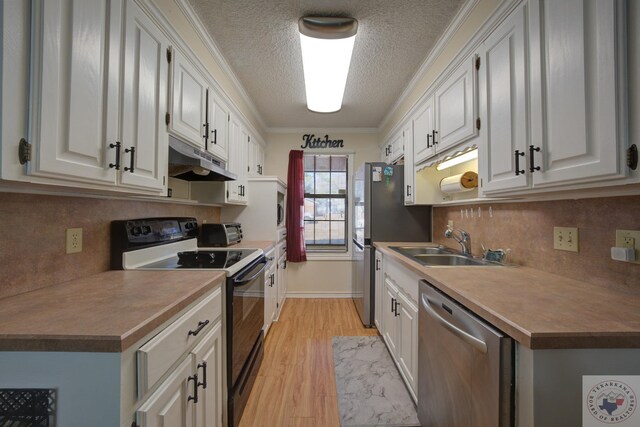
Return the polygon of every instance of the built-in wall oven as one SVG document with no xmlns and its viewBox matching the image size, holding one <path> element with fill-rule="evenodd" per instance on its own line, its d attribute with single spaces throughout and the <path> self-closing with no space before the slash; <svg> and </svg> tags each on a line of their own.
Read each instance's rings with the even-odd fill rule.
<svg viewBox="0 0 640 427">
<path fill-rule="evenodd" d="M 196 218 L 149 218 L 112 222 L 112 269 L 158 270 L 220 270 L 226 273 L 223 325 L 225 329 L 227 400 L 227 426 L 234 427 L 238 425 L 263 357 L 264 296 L 266 259 L 261 249 L 205 248 L 197 246 L 198 226 Z"/>
<path fill-rule="evenodd" d="M 465 308 L 426 281 L 420 281 L 418 360 L 418 417 L 422 426 L 435 427 L 512 427 L 514 423 L 514 344 L 512 339 Z"/>
</svg>

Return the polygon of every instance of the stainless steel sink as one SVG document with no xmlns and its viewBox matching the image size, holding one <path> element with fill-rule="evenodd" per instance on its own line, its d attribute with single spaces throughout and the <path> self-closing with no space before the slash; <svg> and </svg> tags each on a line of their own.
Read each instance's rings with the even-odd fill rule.
<svg viewBox="0 0 640 427">
<path fill-rule="evenodd" d="M 454 254 L 417 254 L 412 256 L 416 261 L 426 266 L 495 266 L 500 264 L 488 262 L 483 260 L 477 259 L 462 255 Z"/>
<path fill-rule="evenodd" d="M 425 266 L 436 266 L 440 267 L 447 266 L 501 266 L 501 264 L 480 259 L 458 253 L 454 250 L 440 245 L 441 246 L 422 246 L 418 247 L 408 246 L 390 246 L 391 249 Z"/>
<path fill-rule="evenodd" d="M 420 247 L 403 247 L 391 246 L 390 248 L 406 256 L 411 257 L 418 255 L 444 254 L 452 253 L 447 249 L 442 246 Z"/>
</svg>

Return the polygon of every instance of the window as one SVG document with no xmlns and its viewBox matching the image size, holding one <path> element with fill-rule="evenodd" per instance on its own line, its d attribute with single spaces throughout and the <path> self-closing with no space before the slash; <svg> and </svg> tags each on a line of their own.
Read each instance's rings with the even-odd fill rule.
<svg viewBox="0 0 640 427">
<path fill-rule="evenodd" d="M 347 199 L 348 155 L 304 155 L 305 183 L 304 235 L 307 251 L 347 251 L 347 214 L 348 210 Z"/>
</svg>

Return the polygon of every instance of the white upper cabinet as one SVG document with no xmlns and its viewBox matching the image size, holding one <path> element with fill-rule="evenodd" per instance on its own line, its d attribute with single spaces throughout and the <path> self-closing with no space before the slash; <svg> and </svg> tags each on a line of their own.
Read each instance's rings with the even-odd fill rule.
<svg viewBox="0 0 640 427">
<path fill-rule="evenodd" d="M 160 30 L 140 9 L 134 1 L 127 1 L 126 6 L 123 94 L 122 135 L 122 148 L 125 152 L 121 162 L 121 181 L 123 185 L 161 190 L 164 188 L 167 165 L 168 140 L 166 131 L 165 116 L 167 101 L 167 84 L 168 64 L 166 58 L 169 42 Z"/>
<path fill-rule="evenodd" d="M 252 134 L 250 137 L 248 147 L 248 155 L 249 173 L 249 177 L 258 177 L 264 175 L 264 150 L 262 146 L 258 140 Z"/>
<path fill-rule="evenodd" d="M 625 177 L 624 152 L 627 143 L 626 122 L 625 36 L 626 32 L 625 1 L 567 0 L 560 1 L 530 0 L 531 85 L 531 152 L 533 187 L 543 187 Z"/>
<path fill-rule="evenodd" d="M 525 6 L 521 6 L 499 25 L 481 46 L 480 50 L 481 66 L 479 72 L 480 111 L 481 121 L 483 125 L 482 140 L 480 147 L 480 166 L 484 192 L 523 188 L 528 188 L 528 175 L 525 170 L 528 145 L 528 133 L 526 85 L 526 55 L 527 47 L 525 43 L 526 27 Z"/>
<path fill-rule="evenodd" d="M 389 157 L 390 163 L 396 162 L 398 160 L 403 156 L 404 150 L 404 141 L 401 129 L 393 137 L 390 143 L 391 145 L 389 149 L 389 153 L 390 153 Z"/>
<path fill-rule="evenodd" d="M 402 135 L 403 135 L 404 157 L 404 201 L 405 205 L 410 205 L 414 203 L 415 199 L 415 177 L 413 157 L 414 148 L 413 145 L 414 138 L 413 121 L 409 119 L 405 125 L 404 124 Z"/>
<path fill-rule="evenodd" d="M 434 96 L 430 96 L 419 109 L 413 120 L 413 137 L 414 163 L 417 164 L 427 159 L 435 154 L 435 146 L 432 141 L 432 133 L 434 129 Z"/>
<path fill-rule="evenodd" d="M 172 53 L 173 70 L 172 101 L 170 125 L 170 131 L 182 139 L 193 144 L 198 147 L 204 149 L 205 145 L 207 116 L 208 82 L 179 50 L 174 49 Z"/>
<path fill-rule="evenodd" d="M 207 146 L 209 152 L 223 160 L 228 160 L 228 135 L 229 109 L 221 100 L 214 96 L 211 90 L 209 92 L 209 121 L 210 133 Z"/>
<path fill-rule="evenodd" d="M 476 135 L 478 130 L 475 123 L 477 117 L 475 113 L 476 109 L 475 82 L 475 57 L 466 59 L 435 91 L 435 133 L 431 142 L 436 145 L 436 151 L 441 152 Z"/>
<path fill-rule="evenodd" d="M 32 65 L 31 74 L 30 141 L 34 148 L 33 162 L 29 164 L 28 174 L 98 184 L 116 184 L 116 169 L 108 167 L 110 163 L 115 164 L 118 136 L 120 74 L 121 19 L 123 3 L 119 0 L 92 0 L 82 1 L 60 0 L 34 1 L 32 12 Z"/>
</svg>

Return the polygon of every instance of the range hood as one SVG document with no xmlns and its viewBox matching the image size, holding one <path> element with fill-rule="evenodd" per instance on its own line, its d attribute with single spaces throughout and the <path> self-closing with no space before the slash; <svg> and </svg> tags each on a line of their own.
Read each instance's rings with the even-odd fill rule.
<svg viewBox="0 0 640 427">
<path fill-rule="evenodd" d="M 237 176 L 225 169 L 225 163 L 205 151 L 195 148 L 179 140 L 172 136 L 169 136 L 169 176 L 186 181 L 229 181 L 236 180 Z"/>
</svg>

